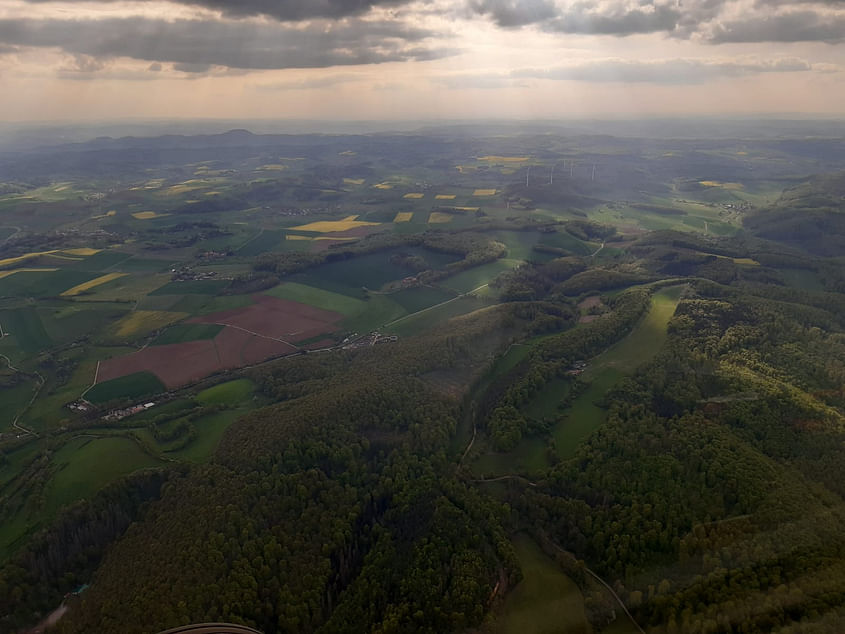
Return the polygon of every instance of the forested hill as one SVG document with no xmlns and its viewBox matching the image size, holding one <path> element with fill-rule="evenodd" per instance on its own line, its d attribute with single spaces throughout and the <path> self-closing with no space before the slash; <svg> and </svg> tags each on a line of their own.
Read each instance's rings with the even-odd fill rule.
<svg viewBox="0 0 845 634">
<path fill-rule="evenodd" d="M 745 223 L 746 227 L 761 237 L 786 243 L 815 254 L 830 257 L 840 256 L 845 250 L 845 171 L 818 176 L 785 190 L 778 200 L 769 208 L 760 211 L 746 218 Z"/>
</svg>

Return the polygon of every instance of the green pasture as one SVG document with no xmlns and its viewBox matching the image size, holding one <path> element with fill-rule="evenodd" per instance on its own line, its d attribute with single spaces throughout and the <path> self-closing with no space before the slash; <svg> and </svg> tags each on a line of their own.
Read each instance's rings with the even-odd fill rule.
<svg viewBox="0 0 845 634">
<path fill-rule="evenodd" d="M 86 400 L 96 404 L 105 403 L 115 399 L 124 398 L 138 398 L 164 392 L 166 388 L 156 376 L 150 372 L 137 372 L 122 377 L 99 383 L 89 390 L 85 395 Z"/>
<path fill-rule="evenodd" d="M 516 535 L 512 541 L 524 579 L 508 594 L 501 612 L 496 618 L 491 631 L 495 634 L 588 634 L 593 631 L 586 618 L 583 595 L 577 585 L 561 571 L 554 561 L 547 556 L 532 539 L 524 535 Z"/>
<path fill-rule="evenodd" d="M 131 274 L 114 279 L 99 286 L 94 287 L 73 298 L 76 302 L 94 302 L 111 301 L 134 302 L 144 299 L 147 295 L 167 284 L 170 279 L 170 274 Z"/>
<path fill-rule="evenodd" d="M 251 398 L 254 390 L 254 384 L 248 379 L 243 378 L 230 381 L 213 386 L 202 391 L 197 395 L 196 400 L 203 405 L 219 405 L 234 406 L 244 402 Z"/>
<path fill-rule="evenodd" d="M 12 424 L 17 416 L 26 408 L 33 396 L 38 384 L 34 378 L 27 377 L 15 386 L 3 387 L 0 393 L 0 431 L 13 431 Z M 0 364 L 5 363 L 1 359 Z M 0 483 L 2 483 L 2 478 L 0 478 Z"/>
<path fill-rule="evenodd" d="M 268 251 L 276 250 L 280 243 L 284 238 L 284 231 L 280 230 L 265 230 L 250 239 L 239 248 L 236 251 L 239 256 L 252 257 Z"/>
<path fill-rule="evenodd" d="M 5 336 L 0 340 L 0 350 L 10 350 L 14 359 L 18 360 L 36 353 L 52 346 L 52 341 L 47 332 L 36 308 L 32 306 L 0 311 L 0 325 Z"/>
<path fill-rule="evenodd" d="M 169 327 L 150 344 L 154 346 L 166 345 L 213 339 L 222 330 L 224 326 L 216 324 L 186 323 L 181 323 Z"/>
<path fill-rule="evenodd" d="M 0 297 L 30 297 L 35 298 L 56 297 L 66 290 L 100 276 L 99 272 L 65 270 L 29 272 L 22 271 L 0 279 Z"/>
<path fill-rule="evenodd" d="M 122 272 L 135 273 L 133 272 L 144 273 L 161 272 L 166 271 L 174 267 L 178 263 L 171 260 L 133 257 L 124 260 L 118 265 L 113 269 Z"/>
<path fill-rule="evenodd" d="M 204 462 L 211 458 L 218 446 L 226 430 L 241 416 L 247 412 L 248 408 L 242 409 L 230 409 L 213 413 L 194 420 L 192 424 L 197 431 L 197 438 L 184 448 L 167 454 L 169 456 L 193 462 Z"/>
<path fill-rule="evenodd" d="M 343 329 L 353 332 L 363 333 L 382 328 L 387 324 L 407 314 L 403 308 L 391 299 L 389 295 L 381 295 L 373 294 L 365 301 L 366 307 L 363 312 L 346 319 L 341 323 Z"/>
<path fill-rule="evenodd" d="M 363 288 L 377 290 L 389 282 L 400 280 L 412 274 L 408 269 L 391 263 L 390 259 L 393 255 L 406 254 L 422 257 L 431 269 L 438 269 L 458 260 L 457 256 L 441 253 L 418 247 L 385 250 L 384 251 L 332 262 L 315 267 L 307 271 L 289 276 L 289 280 L 359 298 L 363 297 Z"/>
<path fill-rule="evenodd" d="M 683 290 L 682 286 L 664 288 L 653 295 L 651 308 L 629 335 L 590 361 L 580 379 L 588 384 L 588 389 L 575 398 L 562 421 L 557 424 L 553 431 L 556 449 L 560 457 L 564 459 L 574 456 L 576 449 L 604 420 L 606 412 L 596 404 L 623 376 L 633 373 L 638 366 L 654 357 L 666 341 L 668 323 L 674 313 Z"/>
<path fill-rule="evenodd" d="M 71 440 L 55 453 L 53 459 L 56 469 L 55 475 L 47 486 L 45 512 L 51 515 L 67 504 L 83 498 L 88 498 L 106 485 L 120 477 L 141 469 L 162 466 L 161 462 L 142 451 L 138 445 L 129 438 L 116 436 L 97 438 L 81 436 Z"/>
<path fill-rule="evenodd" d="M 563 378 L 556 378 L 547 383 L 524 408 L 524 413 L 530 417 L 540 420 L 557 416 L 560 413 L 558 407 L 562 400 L 569 394 L 571 387 L 571 380 Z"/>
<path fill-rule="evenodd" d="M 62 268 L 70 270 L 80 270 L 102 272 L 108 269 L 120 269 L 120 264 L 132 258 L 133 254 L 114 250 L 104 250 L 90 256 L 85 256 L 80 262 L 64 261 Z"/>
<path fill-rule="evenodd" d="M 432 307 L 455 298 L 455 294 L 438 288 L 428 287 L 416 287 L 414 288 L 406 289 L 390 294 L 390 299 L 398 304 L 410 313 L 415 313 L 421 310 Z"/>
<path fill-rule="evenodd" d="M 323 289 L 294 282 L 285 282 L 263 293 L 281 299 L 298 302 L 322 309 L 337 312 L 349 317 L 359 314 L 365 311 L 367 307 L 367 301 Z"/>
<path fill-rule="evenodd" d="M 52 341 L 59 344 L 68 343 L 79 340 L 90 334 L 101 332 L 108 326 L 119 320 L 130 308 L 130 304 L 89 304 L 67 301 L 52 307 L 44 307 L 37 310 L 45 330 Z"/>
<path fill-rule="evenodd" d="M 477 266 L 466 270 L 444 279 L 437 283 L 439 286 L 460 293 L 467 293 L 476 289 L 490 282 L 503 272 L 511 270 L 521 264 L 520 260 L 505 258 Z"/>
<path fill-rule="evenodd" d="M 193 281 L 173 281 L 153 291 L 150 295 L 188 295 L 192 294 L 203 295 L 216 295 L 226 287 L 229 282 L 225 280 L 195 280 Z"/>
<path fill-rule="evenodd" d="M 469 313 L 487 306 L 487 304 L 472 296 L 465 296 L 456 298 L 444 304 L 434 306 L 400 318 L 393 323 L 388 324 L 384 329 L 388 332 L 403 336 L 409 336 L 441 324 L 454 317 Z"/>
<path fill-rule="evenodd" d="M 222 311 L 241 308 L 255 303 L 250 295 L 231 295 L 213 296 L 197 294 L 186 294 L 170 305 L 170 307 L 162 310 L 167 310 L 175 312 L 182 312 L 199 315 L 204 315 Z M 163 299 L 168 296 L 158 296 Z"/>
</svg>

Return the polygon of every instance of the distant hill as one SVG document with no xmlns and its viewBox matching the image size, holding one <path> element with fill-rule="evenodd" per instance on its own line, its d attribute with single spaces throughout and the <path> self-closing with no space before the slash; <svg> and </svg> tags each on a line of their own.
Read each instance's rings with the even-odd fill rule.
<svg viewBox="0 0 845 634">
<path fill-rule="evenodd" d="M 779 199 L 772 206 L 747 217 L 744 222 L 746 228 L 759 237 L 779 241 L 815 254 L 829 257 L 840 255 L 845 247 L 845 171 L 813 177 L 807 181 L 785 190 Z"/>
</svg>

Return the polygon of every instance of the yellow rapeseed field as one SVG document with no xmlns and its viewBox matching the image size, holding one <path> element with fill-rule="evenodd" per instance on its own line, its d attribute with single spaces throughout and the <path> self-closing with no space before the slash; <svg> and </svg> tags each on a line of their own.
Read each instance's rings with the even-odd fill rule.
<svg viewBox="0 0 845 634">
<path fill-rule="evenodd" d="M 700 181 L 699 184 L 706 187 L 719 187 L 730 190 L 739 190 L 744 188 L 743 184 L 737 183 L 732 183 L 730 182 L 726 183 L 715 181 L 705 180 L 707 181 Z"/>
<path fill-rule="evenodd" d="M 37 252 L 33 252 L 10 258 L 0 260 L 0 267 L 11 266 L 45 255 L 56 253 L 58 250 L 49 250 L 51 251 Z"/>
<path fill-rule="evenodd" d="M 16 269 L 6 270 L 0 271 L 0 279 L 7 277 L 19 272 L 54 272 L 58 270 L 57 268 L 18 268 Z"/>
<path fill-rule="evenodd" d="M 450 214 L 439 212 L 432 212 L 429 217 L 428 223 L 433 224 L 438 224 L 447 223 L 452 221 L 452 217 Z"/>
<path fill-rule="evenodd" d="M 505 163 L 513 162 L 514 163 L 523 162 L 527 161 L 530 157 L 509 157 L 505 156 L 487 155 L 489 156 L 478 157 L 478 161 Z"/>
<path fill-rule="evenodd" d="M 393 222 L 396 223 L 409 222 L 413 216 L 413 212 L 398 212 L 395 217 Z"/>
<path fill-rule="evenodd" d="M 141 212 L 137 212 L 130 214 L 135 218 L 141 220 L 146 220 L 171 215 L 169 214 L 159 214 L 153 211 L 145 211 Z"/>
<path fill-rule="evenodd" d="M 73 256 L 81 256 L 85 257 L 97 254 L 102 250 L 100 249 L 86 248 L 82 248 L 64 249 L 61 253 Z"/>
<path fill-rule="evenodd" d="M 393 185 L 386 183 L 380 183 L 375 185 L 372 187 L 382 190 L 388 190 L 393 188 Z"/>
<path fill-rule="evenodd" d="M 312 240 L 312 238 L 308 236 L 295 235 L 287 234 L 285 237 L 286 240 L 293 241 L 308 241 Z"/>
<path fill-rule="evenodd" d="M 344 178 L 343 181 L 345 184 L 358 185 L 362 185 L 365 183 L 365 179 L 360 179 Z"/>
<path fill-rule="evenodd" d="M 481 208 L 477 207 L 467 207 L 455 206 L 457 207 L 453 207 L 451 208 L 459 211 L 476 212 Z"/>
<path fill-rule="evenodd" d="M 472 195 L 478 197 L 493 196 L 497 193 L 497 189 L 476 189 Z"/>
<path fill-rule="evenodd" d="M 267 164 L 260 167 L 259 170 L 270 171 L 282 171 L 288 168 L 287 166 L 282 164 Z"/>
<path fill-rule="evenodd" d="M 145 332 L 150 332 L 166 326 L 187 317 L 188 313 L 180 312 L 158 311 L 145 311 L 141 310 L 132 312 L 117 322 L 114 327 L 118 336 L 122 337 L 126 337 Z"/>
<path fill-rule="evenodd" d="M 454 200 L 456 197 L 456 195 L 439 194 L 435 196 L 436 201 L 437 200 Z"/>
<path fill-rule="evenodd" d="M 408 199 L 421 199 L 425 196 L 424 195 L 423 193 L 408 193 L 403 196 L 403 198 Z"/>
<path fill-rule="evenodd" d="M 346 219 L 334 221 L 319 221 L 290 228 L 294 230 L 311 231 L 320 233 L 343 232 L 360 227 L 371 226 L 378 226 L 380 223 L 362 221 L 355 220 L 356 216 L 351 216 Z"/>
<path fill-rule="evenodd" d="M 127 275 L 126 273 L 110 273 L 73 287 L 61 293 L 61 296 L 66 296 L 70 297 L 78 295 L 90 289 Z"/>
</svg>

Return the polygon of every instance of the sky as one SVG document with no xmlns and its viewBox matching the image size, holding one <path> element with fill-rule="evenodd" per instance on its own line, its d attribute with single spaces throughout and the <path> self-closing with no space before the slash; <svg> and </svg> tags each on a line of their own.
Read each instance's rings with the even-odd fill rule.
<svg viewBox="0 0 845 634">
<path fill-rule="evenodd" d="M 0 122 L 171 118 L 371 120 L 634 118 L 659 116 L 780 114 L 842 117 L 845 113 L 845 0 L 62 0 L 0 0 Z"/>
</svg>

